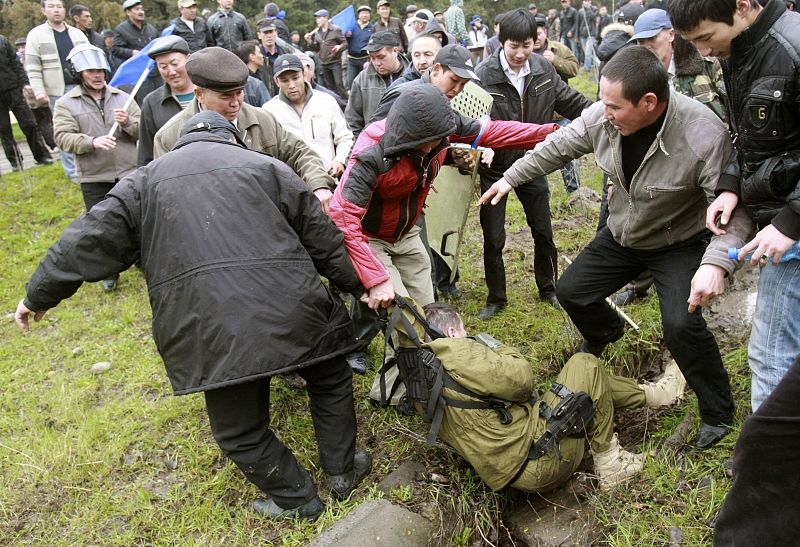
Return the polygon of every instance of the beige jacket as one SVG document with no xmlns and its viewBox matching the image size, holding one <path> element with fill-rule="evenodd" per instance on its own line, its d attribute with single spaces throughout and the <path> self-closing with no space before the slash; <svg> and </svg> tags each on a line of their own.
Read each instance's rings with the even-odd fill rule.
<svg viewBox="0 0 800 547">
<path fill-rule="evenodd" d="M 705 230 L 706 209 L 714 197 L 714 192 L 721 170 L 732 150 L 729 134 L 717 116 L 700 102 L 671 91 L 666 117 L 662 128 L 629 185 L 619 183 L 624 179 L 621 155 L 621 135 L 604 117 L 604 105 L 599 101 L 587 109 L 568 126 L 552 134 L 509 168 L 504 175 L 505 180 L 514 187 L 536 177 L 553 172 L 570 160 L 593 152 L 598 167 L 607 174 L 614 190 L 609 200 L 608 226 L 615 240 L 625 247 L 647 250 L 658 249 L 690 239 Z M 713 238 L 701 262 L 720 266 L 729 273 L 733 271 L 735 263 L 727 258 L 727 248 L 742 246 L 752 231 L 752 222 L 747 214 L 737 210 L 727 227 L 727 235 Z"/>
<path fill-rule="evenodd" d="M 56 101 L 53 119 L 55 140 L 60 149 L 76 154 L 76 162 L 80 183 L 101 182 L 116 182 L 137 168 L 137 156 L 136 143 L 139 132 L 140 108 L 133 100 L 127 110 L 129 117 L 129 124 L 115 131 L 116 147 L 110 151 L 94 149 L 93 138 L 108 134 L 114 122 L 113 109 L 123 108 L 129 95 L 114 87 L 106 86 L 102 115 L 96 102 L 87 94 L 82 86 L 77 86 Z"/>
<path fill-rule="evenodd" d="M 303 141 L 284 129 L 270 112 L 252 106 L 243 104 L 236 122 L 239 132 L 239 136 L 248 149 L 267 154 L 285 163 L 303 179 L 311 191 L 323 188 L 335 189 L 335 181 L 327 172 L 320 157 Z M 156 134 L 154 140 L 154 157 L 157 158 L 170 151 L 177 141 L 182 127 L 189 119 L 200 111 L 198 102 L 195 98 L 187 108 L 169 120 Z"/>
<path fill-rule="evenodd" d="M 60 60 L 52 28 L 47 23 L 43 24 L 33 28 L 27 35 L 26 42 L 25 68 L 28 74 L 29 80 L 35 95 L 63 96 L 65 88 L 65 83 Z M 66 25 L 70 37 L 74 46 L 80 43 L 89 43 L 86 35 L 76 28 Z"/>
</svg>

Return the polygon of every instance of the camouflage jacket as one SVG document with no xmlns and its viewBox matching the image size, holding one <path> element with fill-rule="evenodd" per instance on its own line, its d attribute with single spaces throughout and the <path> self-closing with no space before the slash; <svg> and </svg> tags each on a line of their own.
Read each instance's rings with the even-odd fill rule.
<svg viewBox="0 0 800 547">
<path fill-rule="evenodd" d="M 680 93 L 695 99 L 707 106 L 727 125 L 727 117 L 720 90 L 723 85 L 722 78 L 722 69 L 718 59 L 709 57 L 701 57 L 698 50 L 690 51 L 685 58 L 681 53 L 680 47 L 676 42 L 675 57 L 676 74 L 672 80 L 673 88 Z"/>
</svg>

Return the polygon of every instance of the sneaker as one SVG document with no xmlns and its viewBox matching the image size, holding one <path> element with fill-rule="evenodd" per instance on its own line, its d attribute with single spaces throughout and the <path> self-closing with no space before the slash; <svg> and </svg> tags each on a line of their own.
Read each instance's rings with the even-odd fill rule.
<svg viewBox="0 0 800 547">
<path fill-rule="evenodd" d="M 644 390 L 646 398 L 646 406 L 650 408 L 655 408 L 675 404 L 683 398 L 686 385 L 686 381 L 676 362 L 673 358 L 666 366 L 662 377 L 656 382 L 646 382 L 639 386 Z"/>
<path fill-rule="evenodd" d="M 610 489 L 628 480 L 640 472 L 643 468 L 645 455 L 632 453 L 625 450 L 619 445 L 617 434 L 615 432 L 612 438 L 610 447 L 605 451 L 593 454 L 595 473 L 598 477 L 600 483 L 601 489 L 606 490 Z"/>
<path fill-rule="evenodd" d="M 295 517 L 304 518 L 310 520 L 316 520 L 322 513 L 326 507 L 317 495 L 313 499 L 298 507 L 285 509 L 279 506 L 270 498 L 265 500 L 261 499 L 257 500 L 253 503 L 253 509 L 258 514 L 274 520 L 289 519 L 294 519 Z"/>
<path fill-rule="evenodd" d="M 618 307 L 623 307 L 633 303 L 636 298 L 635 291 L 631 288 L 627 288 L 617 293 L 613 299 L 614 304 Z"/>
<path fill-rule="evenodd" d="M 339 475 L 330 475 L 327 482 L 333 498 L 339 500 L 347 499 L 359 483 L 370 473 L 372 466 L 372 458 L 366 451 L 357 451 L 354 456 L 353 468 L 350 472 Z"/>
</svg>

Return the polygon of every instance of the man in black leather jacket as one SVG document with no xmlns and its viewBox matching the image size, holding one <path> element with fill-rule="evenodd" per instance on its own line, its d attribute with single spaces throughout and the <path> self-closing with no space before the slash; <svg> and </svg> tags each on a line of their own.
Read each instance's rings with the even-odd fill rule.
<svg viewBox="0 0 800 547">
<path fill-rule="evenodd" d="M 710 230 L 719 233 L 739 203 L 749 209 L 759 230 L 755 238 L 743 247 L 739 257 L 753 250 L 753 263 L 761 262 L 758 296 L 748 352 L 749 364 L 752 371 L 752 404 L 754 412 L 776 386 L 800 351 L 800 260 L 777 263 L 786 251 L 797 248 L 800 231 L 800 62 L 800 15 L 787 10 L 780 0 L 767 0 L 762 7 L 757 0 L 736 0 L 735 6 L 710 0 L 673 0 L 668 7 L 675 27 L 687 40 L 693 41 L 703 55 L 721 57 L 729 120 L 735 150 L 716 187 L 717 198 L 709 208 L 706 221 Z M 701 266 L 694 279 L 690 305 L 702 305 L 724 290 L 724 275 L 712 266 Z"/>
<path fill-rule="evenodd" d="M 539 55 L 531 55 L 537 35 L 537 22 L 529 11 L 521 8 L 504 14 L 500 29 L 501 48 L 480 64 L 476 69 L 481 85 L 493 98 L 491 119 L 511 120 L 541 124 L 553 121 L 554 111 L 569 119 L 577 118 L 583 110 L 591 105 L 591 101 L 570 87 L 560 78 L 551 62 Z M 523 206 L 534 241 L 534 274 L 540 298 L 556 306 L 555 283 L 557 267 L 557 252 L 553 238 L 549 201 L 550 194 L 546 177 L 541 177 L 516 189 L 516 194 Z M 487 319 L 502 310 L 507 303 L 505 271 L 502 253 L 505 242 L 505 201 L 499 207 L 481 207 L 480 217 L 484 240 L 484 268 L 488 292 L 486 307 L 479 312 L 479 318 Z M 524 154 L 522 150 L 498 150 L 490 167 L 480 166 L 481 185 L 483 192 L 500 178 L 505 170 Z M 522 91 L 517 90 L 508 73 L 513 71 Z"/>
</svg>

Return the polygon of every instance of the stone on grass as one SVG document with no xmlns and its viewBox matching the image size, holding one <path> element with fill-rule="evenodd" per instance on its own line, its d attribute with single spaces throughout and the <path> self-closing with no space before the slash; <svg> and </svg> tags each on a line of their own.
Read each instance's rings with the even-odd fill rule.
<svg viewBox="0 0 800 547">
<path fill-rule="evenodd" d="M 404 508 L 382 499 L 369 501 L 358 506 L 345 517 L 323 532 L 310 544 L 310 547 L 366 546 L 375 547 L 379 546 L 402 547 L 426 547 L 431 544 L 434 529 L 432 524 L 423 517 Z"/>
<path fill-rule="evenodd" d="M 396 489 L 405 486 L 411 486 L 413 482 L 423 479 L 426 471 L 424 465 L 416 461 L 410 460 L 403 463 L 394 471 L 381 480 L 377 488 L 387 494 Z"/>
<path fill-rule="evenodd" d="M 107 361 L 101 361 L 103 362 L 98 362 L 91 366 L 91 372 L 94 374 L 100 374 L 108 370 L 112 367 L 112 363 Z"/>
<path fill-rule="evenodd" d="M 596 538 L 597 532 L 593 506 L 584 503 L 580 496 L 569 486 L 540 496 L 534 496 L 526 503 L 512 510 L 503 520 L 520 544 L 530 547 L 537 546 L 554 547 L 591 545 Z"/>
</svg>

